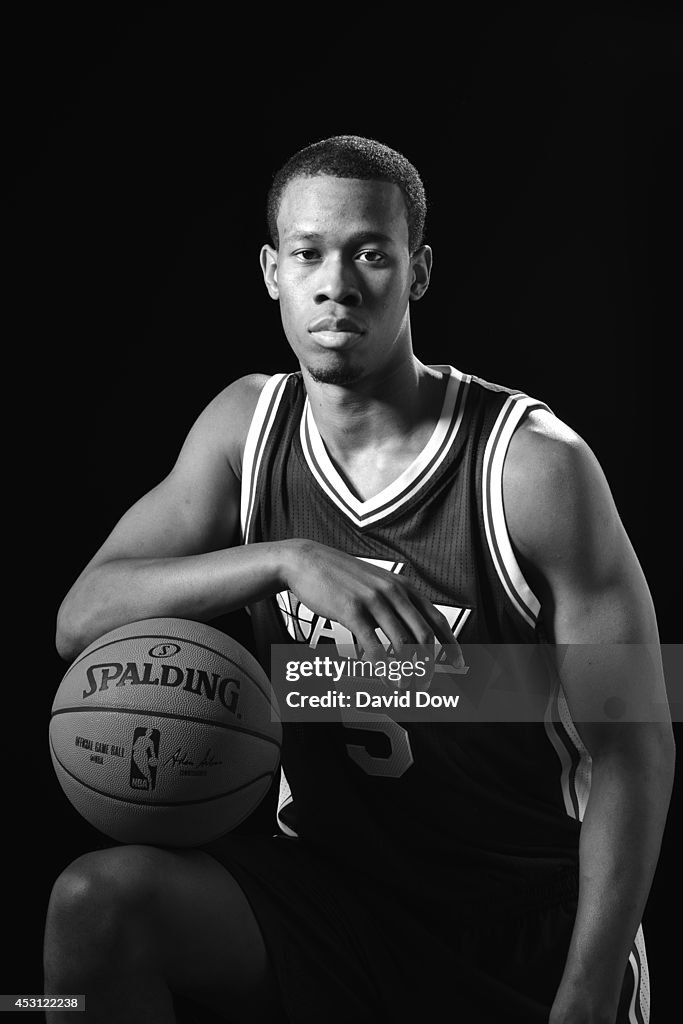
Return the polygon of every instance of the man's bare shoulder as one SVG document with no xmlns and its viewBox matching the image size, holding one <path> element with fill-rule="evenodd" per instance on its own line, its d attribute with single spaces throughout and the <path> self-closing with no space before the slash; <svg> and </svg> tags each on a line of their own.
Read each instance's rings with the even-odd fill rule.
<svg viewBox="0 0 683 1024">
<path fill-rule="evenodd" d="M 213 422 L 221 423 L 228 419 L 236 418 L 239 424 L 248 427 L 259 398 L 264 386 L 270 378 L 266 374 L 254 373 L 239 378 L 229 384 L 210 402 L 205 411 L 209 420 Z"/>
<path fill-rule="evenodd" d="M 552 476 L 563 475 L 572 464 L 582 459 L 589 450 L 585 442 L 573 429 L 548 410 L 535 408 L 523 421 L 512 437 L 506 458 L 505 469 L 506 478 L 525 477 L 539 473 Z"/>
<path fill-rule="evenodd" d="M 613 538 L 618 518 L 605 476 L 596 457 L 588 445 L 572 428 L 548 411 L 533 410 L 512 437 L 504 465 L 503 488 L 506 518 L 511 537 L 518 550 L 533 561 L 545 563 L 561 560 L 564 554 L 574 557 L 581 553 L 586 556 L 596 543 L 609 543 Z"/>
<path fill-rule="evenodd" d="M 192 432 L 201 442 L 224 450 L 232 469 L 240 476 L 242 456 L 247 435 L 260 395 L 265 385 L 270 378 L 265 374 L 255 373 L 241 377 L 232 382 L 214 397 L 199 417 Z"/>
</svg>

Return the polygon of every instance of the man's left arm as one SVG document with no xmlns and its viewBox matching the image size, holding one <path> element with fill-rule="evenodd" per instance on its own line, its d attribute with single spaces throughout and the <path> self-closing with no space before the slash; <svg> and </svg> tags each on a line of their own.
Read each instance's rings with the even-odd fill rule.
<svg viewBox="0 0 683 1024">
<path fill-rule="evenodd" d="M 597 460 L 585 443 L 549 413 L 535 412 L 512 438 L 505 465 L 504 498 L 510 535 L 524 573 L 541 602 L 542 624 L 557 649 L 560 679 L 575 726 L 592 759 L 592 782 L 580 837 L 578 911 L 565 968 L 550 1017 L 550 1024 L 613 1024 L 629 955 L 646 903 L 660 849 L 673 780 L 674 742 L 666 699 L 655 614 L 649 590 Z"/>
</svg>

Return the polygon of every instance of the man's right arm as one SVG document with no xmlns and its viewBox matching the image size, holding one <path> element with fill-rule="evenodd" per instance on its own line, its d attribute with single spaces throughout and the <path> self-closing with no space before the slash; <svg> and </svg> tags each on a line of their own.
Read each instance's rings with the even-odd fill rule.
<svg viewBox="0 0 683 1024">
<path fill-rule="evenodd" d="M 126 623 L 152 617 L 170 616 L 206 621 L 287 588 L 315 612 L 344 624 L 356 637 L 368 656 L 379 657 L 384 653 L 375 631 L 380 626 L 397 650 L 402 643 L 431 644 L 436 633 L 442 644 L 456 644 L 445 617 L 404 579 L 343 552 L 303 538 L 241 546 L 239 525 L 241 461 L 248 428 L 266 377 L 255 375 L 234 382 L 212 401 L 192 427 L 171 474 L 130 508 L 75 582 L 59 608 L 56 648 L 67 661 L 104 633 Z"/>
</svg>

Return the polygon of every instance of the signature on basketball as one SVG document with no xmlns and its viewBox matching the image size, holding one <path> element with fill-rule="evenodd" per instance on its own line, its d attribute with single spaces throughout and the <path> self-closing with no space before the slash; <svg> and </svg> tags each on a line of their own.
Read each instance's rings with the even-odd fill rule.
<svg viewBox="0 0 683 1024">
<path fill-rule="evenodd" d="M 163 766 L 171 765 L 173 767 L 202 767 L 207 768 L 220 766 L 223 762 L 215 757 L 210 748 L 208 748 L 202 759 L 196 763 L 189 757 L 187 752 L 179 746 L 166 760 L 163 764 Z"/>
</svg>

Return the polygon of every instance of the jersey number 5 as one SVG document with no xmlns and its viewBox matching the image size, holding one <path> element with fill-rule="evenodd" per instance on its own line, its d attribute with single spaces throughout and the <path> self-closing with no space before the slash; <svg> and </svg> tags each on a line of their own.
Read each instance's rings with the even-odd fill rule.
<svg viewBox="0 0 683 1024">
<path fill-rule="evenodd" d="M 381 733 L 389 743 L 389 754 L 385 756 L 372 755 L 365 746 L 351 743 L 346 744 L 347 753 L 351 760 L 369 775 L 390 778 L 400 778 L 414 762 L 409 738 L 407 730 L 386 715 L 358 712 L 343 715 L 343 725 L 349 729 Z"/>
</svg>

